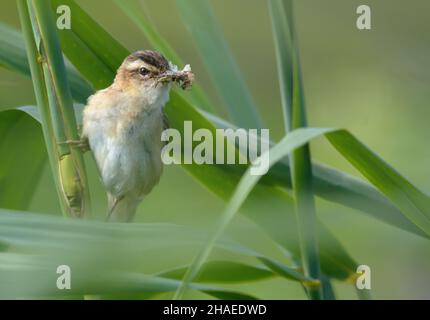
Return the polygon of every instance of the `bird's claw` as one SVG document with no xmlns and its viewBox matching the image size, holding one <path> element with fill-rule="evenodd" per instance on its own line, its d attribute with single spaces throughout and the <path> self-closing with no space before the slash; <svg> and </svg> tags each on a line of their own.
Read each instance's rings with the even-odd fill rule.
<svg viewBox="0 0 430 320">
<path fill-rule="evenodd" d="M 84 153 L 90 150 L 90 148 L 87 140 L 86 140 L 80 139 L 82 140 L 68 140 L 61 142 L 60 142 L 57 144 L 63 145 L 65 144 L 70 146 L 71 147 L 77 148 L 81 150 Z"/>
</svg>

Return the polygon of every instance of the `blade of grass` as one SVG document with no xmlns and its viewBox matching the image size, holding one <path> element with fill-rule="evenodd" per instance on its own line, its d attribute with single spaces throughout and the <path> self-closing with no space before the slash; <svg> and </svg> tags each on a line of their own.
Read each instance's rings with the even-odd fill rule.
<svg viewBox="0 0 430 320">
<path fill-rule="evenodd" d="M 253 99 L 236 62 L 226 42 L 218 25 L 209 3 L 207 0 L 194 1 L 186 0 L 177 0 L 177 6 L 181 15 L 183 22 L 191 34 L 202 59 L 204 62 L 215 87 L 227 108 L 228 114 L 234 123 L 243 128 L 262 128 L 262 121 L 259 115 L 256 104 Z"/>
<path fill-rule="evenodd" d="M 30 75 L 28 63 L 23 64 L 22 61 L 26 59 L 25 47 L 24 42 L 22 36 L 19 31 L 7 25 L 0 23 L 0 46 L 2 49 L 0 52 L 0 64 L 8 69 L 17 71 L 23 74 Z"/>
<path fill-rule="evenodd" d="M 268 257 L 257 254 L 255 256 L 264 264 L 265 268 L 257 266 L 252 266 L 241 263 L 226 261 L 211 261 L 207 262 L 202 265 L 202 272 L 195 280 L 195 282 L 216 283 L 229 283 L 246 282 L 266 279 L 278 275 L 293 281 L 298 281 L 302 283 L 308 283 L 313 281 L 313 279 L 308 278 L 296 268 L 289 267 L 282 263 Z M 178 268 L 157 274 L 157 275 L 168 278 L 182 279 L 190 266 Z"/>
<path fill-rule="evenodd" d="M 23 210 L 28 208 L 37 185 L 40 176 L 46 163 L 46 154 L 42 136 L 40 133 L 40 124 L 34 121 L 29 115 L 17 110 L 6 110 L 0 112 L 0 153 L 2 157 L 0 164 L 0 207 Z"/>
<path fill-rule="evenodd" d="M 81 272 L 79 276 L 74 276 L 73 286 L 68 290 L 59 290 L 51 284 L 56 282 L 57 274 L 51 270 L 56 270 L 56 263 L 61 263 L 58 257 L 55 261 L 43 260 L 44 256 L 31 256 L 23 254 L 6 254 L 0 257 L 0 266 L 2 270 L 0 277 L 1 288 L 0 295 L 1 299 L 15 299 L 21 297 L 42 299 L 51 298 L 64 298 L 85 295 L 101 297 L 112 295 L 128 295 L 166 293 L 175 291 L 180 281 L 136 272 L 106 272 L 102 270 L 97 273 L 93 270 L 89 272 Z M 193 283 L 192 288 L 219 299 L 236 299 L 257 300 L 252 296 L 244 293 L 227 290 L 210 285 Z M 80 265 L 74 265 L 74 270 L 84 271 L 85 260 L 94 263 L 91 259 L 85 258 Z"/>
<path fill-rule="evenodd" d="M 126 1 L 114 0 L 115 4 L 126 14 L 129 19 L 135 23 L 138 28 L 142 31 L 147 40 L 154 48 L 162 53 L 174 64 L 178 66 L 182 66 L 185 64 L 180 57 L 162 36 L 158 33 L 145 14 L 144 10 L 138 0 L 130 0 Z M 180 92 L 183 95 L 189 98 L 192 104 L 204 110 L 211 111 L 215 110 L 209 102 L 201 87 L 197 82 L 193 86 L 192 90 Z"/>
<path fill-rule="evenodd" d="M 318 281 L 315 280 L 307 277 L 302 273 L 292 268 L 286 267 L 285 265 L 271 259 L 269 260 L 263 257 L 260 257 L 260 260 L 270 269 L 277 274 L 288 279 L 295 280 L 300 279 L 301 283 L 306 286 L 306 285 L 313 284 L 318 284 Z"/>
<path fill-rule="evenodd" d="M 209 261 L 204 265 L 202 274 L 196 279 L 196 282 L 209 283 L 232 283 L 256 281 L 270 278 L 274 276 L 273 272 L 267 269 L 231 261 Z M 188 267 L 186 266 L 158 273 L 157 276 L 179 280 L 182 279 Z"/>
<path fill-rule="evenodd" d="M 345 130 L 338 130 L 325 135 L 330 142 L 343 156 L 347 160 L 357 169 L 390 200 L 396 205 L 407 218 L 420 228 L 428 235 L 430 235 L 430 227 L 429 223 L 430 215 L 430 197 L 416 187 L 385 162 L 377 155 L 371 151 L 351 134 Z"/>
<path fill-rule="evenodd" d="M 297 45 L 295 36 L 292 7 L 292 1 L 270 0 L 269 5 L 272 19 L 277 59 L 284 118 L 284 126 L 287 134 L 293 130 L 307 126 L 304 96 Z M 316 211 L 313 190 L 311 158 L 309 145 L 306 144 L 296 150 L 289 156 L 292 182 L 292 187 L 294 194 L 300 241 L 302 264 L 304 268 L 305 275 L 320 280 L 320 263 L 317 239 Z M 307 289 L 310 299 L 323 299 L 321 286 L 312 286 Z"/>
<path fill-rule="evenodd" d="M 44 134 L 51 165 L 51 171 L 53 172 L 63 213 L 70 216 L 83 217 L 89 213 L 89 196 L 82 154 L 80 151 L 65 144 L 66 141 L 79 139 L 70 90 L 67 83 L 66 72 L 58 40 L 49 2 L 35 0 L 33 1 L 18 1 L 18 8 L 26 42 L 28 60 L 30 65 L 35 92 L 43 122 Z"/>
</svg>

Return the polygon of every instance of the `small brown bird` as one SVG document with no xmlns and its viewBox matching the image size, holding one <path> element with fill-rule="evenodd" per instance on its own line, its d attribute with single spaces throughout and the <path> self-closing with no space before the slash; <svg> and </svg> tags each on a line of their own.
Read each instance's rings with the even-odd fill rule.
<svg viewBox="0 0 430 320">
<path fill-rule="evenodd" d="M 173 82 L 180 82 L 184 90 L 192 85 L 193 75 L 188 64 L 181 72 L 158 52 L 146 50 L 133 53 L 126 58 L 118 69 L 113 84 L 107 88 L 99 91 L 90 97 L 84 110 L 82 138 L 88 140 L 89 146 L 93 153 L 104 185 L 108 194 L 108 220 L 125 222 L 133 219 L 137 206 L 159 181 L 162 171 L 161 151 L 164 143 L 161 139 L 162 131 L 167 128 L 167 121 L 163 109 L 169 98 L 169 92 Z"/>
</svg>

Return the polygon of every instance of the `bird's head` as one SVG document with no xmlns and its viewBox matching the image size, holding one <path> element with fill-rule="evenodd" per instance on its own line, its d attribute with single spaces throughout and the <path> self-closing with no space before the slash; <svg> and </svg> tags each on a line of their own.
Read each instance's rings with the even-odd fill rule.
<svg viewBox="0 0 430 320">
<path fill-rule="evenodd" d="M 178 71 L 176 66 L 171 63 L 159 52 L 148 50 L 134 52 L 126 57 L 117 72 L 115 80 L 115 85 L 131 93 L 141 95 L 147 99 L 151 103 L 159 99 L 167 98 L 170 89 L 173 82 L 181 82 L 184 89 L 190 86 L 193 79 L 193 74 L 189 71 Z"/>
</svg>

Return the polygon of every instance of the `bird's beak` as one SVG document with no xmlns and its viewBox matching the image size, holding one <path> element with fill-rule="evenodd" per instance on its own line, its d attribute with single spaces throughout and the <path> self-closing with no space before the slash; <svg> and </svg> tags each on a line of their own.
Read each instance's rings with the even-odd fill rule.
<svg viewBox="0 0 430 320">
<path fill-rule="evenodd" d="M 177 82 L 184 90 L 190 88 L 194 80 L 194 74 L 193 74 L 189 65 L 186 65 L 183 70 L 179 71 L 170 69 L 163 73 L 158 76 L 157 84 L 160 83 Z"/>
<path fill-rule="evenodd" d="M 159 75 L 157 80 L 162 83 L 178 81 L 179 79 L 180 81 L 183 76 L 183 73 L 179 71 L 176 71 L 168 70 L 163 73 Z"/>
</svg>

